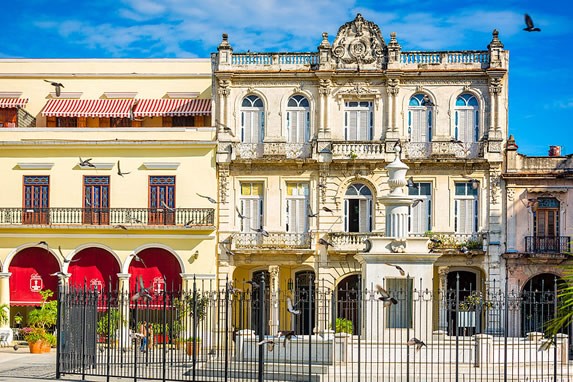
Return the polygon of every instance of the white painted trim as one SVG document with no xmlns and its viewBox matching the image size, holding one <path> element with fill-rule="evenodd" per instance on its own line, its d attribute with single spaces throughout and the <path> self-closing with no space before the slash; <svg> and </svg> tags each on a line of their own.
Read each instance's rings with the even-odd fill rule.
<svg viewBox="0 0 573 382">
<path fill-rule="evenodd" d="M 175 99 L 190 99 L 197 98 L 200 94 L 200 92 L 166 92 L 167 97 Z"/>
<path fill-rule="evenodd" d="M 136 92 L 104 92 L 104 96 L 108 99 L 131 99 L 135 98 L 138 93 Z"/>
<path fill-rule="evenodd" d="M 144 162 L 143 165 L 147 170 L 177 170 L 180 165 L 180 162 Z"/>
<path fill-rule="evenodd" d="M 49 94 L 52 99 L 80 99 L 83 94 L 83 92 L 61 92 L 59 97 L 57 96 L 55 92 L 50 92 Z"/>
<path fill-rule="evenodd" d="M 54 165 L 54 163 L 46 162 L 36 162 L 24 163 L 20 162 L 16 165 L 22 170 L 51 170 Z"/>
</svg>

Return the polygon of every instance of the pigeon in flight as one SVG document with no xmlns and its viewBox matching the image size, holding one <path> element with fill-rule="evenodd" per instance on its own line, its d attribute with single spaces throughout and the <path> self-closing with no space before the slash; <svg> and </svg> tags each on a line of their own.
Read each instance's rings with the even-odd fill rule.
<svg viewBox="0 0 573 382">
<path fill-rule="evenodd" d="M 51 273 L 50 276 L 56 276 L 60 278 L 62 278 L 66 276 L 66 274 L 64 272 L 58 271 L 59 272 Z"/>
<path fill-rule="evenodd" d="M 552 338 L 544 340 L 543 340 L 537 351 L 545 351 L 550 349 L 553 344 L 554 346 L 554 339 Z"/>
<path fill-rule="evenodd" d="M 118 159 L 117 166 L 118 168 L 117 173 L 118 175 L 123 177 L 123 176 L 132 173 L 130 172 L 122 172 L 120 166 L 120 162 Z"/>
<path fill-rule="evenodd" d="M 44 81 L 49 83 L 53 86 L 55 87 L 55 92 L 57 97 L 59 97 L 61 94 L 61 88 L 64 88 L 64 85 L 61 83 L 60 83 L 53 81 L 48 80 L 44 80 Z"/>
<path fill-rule="evenodd" d="M 308 212 L 307 216 L 310 218 L 316 217 L 320 214 L 317 212 L 318 213 L 313 213 L 310 205 L 308 205 Z"/>
<path fill-rule="evenodd" d="M 418 198 L 414 200 L 412 206 L 412 207 L 416 207 L 419 203 L 424 201 L 423 199 L 419 198 Z"/>
<path fill-rule="evenodd" d="M 61 249 L 61 246 L 58 246 L 58 249 L 59 253 L 63 259 L 64 263 L 69 263 L 79 261 L 79 259 L 71 260 L 73 259 L 67 259 L 64 255 Z"/>
<path fill-rule="evenodd" d="M 233 283 L 228 282 L 227 285 L 227 289 L 230 295 L 236 295 L 242 292 L 240 289 L 235 288 L 232 284 Z"/>
<path fill-rule="evenodd" d="M 324 207 L 323 205 L 322 210 L 326 212 L 333 213 L 334 211 L 329 208 L 325 206 Z"/>
<path fill-rule="evenodd" d="M 217 202 L 216 200 L 211 197 L 199 194 L 200 193 L 196 193 L 197 195 L 198 196 L 206 199 L 210 202 L 214 204 L 218 203 Z"/>
<path fill-rule="evenodd" d="M 237 214 L 237 215 L 241 220 L 246 219 L 248 220 L 249 218 L 241 213 L 239 209 L 237 208 L 239 207 L 235 207 Z"/>
<path fill-rule="evenodd" d="M 403 268 L 397 265 L 388 263 L 385 263 L 385 265 L 390 266 L 396 268 L 399 272 L 401 276 L 405 276 L 405 272 Z"/>
<path fill-rule="evenodd" d="M 82 167 L 87 167 L 96 168 L 96 166 L 95 165 L 91 163 L 92 158 L 85 159 L 85 160 L 80 157 L 79 158 L 79 166 Z"/>
<path fill-rule="evenodd" d="M 263 236 L 268 237 L 269 235 L 268 231 L 266 231 L 263 227 L 257 228 L 252 228 L 252 227 L 250 228 L 258 233 L 259 233 Z"/>
<path fill-rule="evenodd" d="M 140 274 L 139 281 L 139 291 L 132 296 L 131 300 L 134 301 L 139 300 L 137 299 L 143 298 L 147 301 L 151 301 L 153 297 L 152 297 L 150 293 L 149 288 L 145 288 L 143 280 L 143 278 Z"/>
<path fill-rule="evenodd" d="M 527 14 L 525 14 L 524 17 L 525 22 L 526 26 L 527 27 L 522 30 L 529 32 L 539 32 L 541 31 L 540 28 L 534 27 L 534 24 L 532 18 Z"/>
<path fill-rule="evenodd" d="M 321 246 L 322 245 L 326 247 L 326 249 L 327 251 L 329 246 L 334 248 L 334 245 L 325 239 L 321 238 L 320 238 L 318 242 Z"/>
<path fill-rule="evenodd" d="M 125 230 L 129 229 L 125 226 L 121 224 L 116 224 L 118 225 L 114 225 L 113 227 L 119 229 Z"/>
<path fill-rule="evenodd" d="M 301 313 L 300 310 L 295 310 L 291 299 L 289 298 L 291 297 L 287 297 L 286 299 L 287 307 L 288 312 L 294 315 L 298 315 Z"/>
<path fill-rule="evenodd" d="M 418 184 L 414 182 L 413 177 L 409 177 L 407 181 L 407 187 L 409 188 L 413 188 L 418 189 L 419 187 L 419 185 Z"/>
<path fill-rule="evenodd" d="M 267 345 L 267 349 L 270 353 L 271 352 L 274 350 L 275 343 L 274 340 L 270 339 L 265 339 L 265 340 L 258 342 L 259 347 L 260 346 L 265 344 Z"/>
<path fill-rule="evenodd" d="M 18 343 L 17 345 L 16 343 L 13 347 L 14 351 L 18 351 L 19 347 Z"/>
<path fill-rule="evenodd" d="M 252 287 L 252 289 L 256 289 L 260 287 L 260 285 L 256 282 L 251 280 L 247 280 L 249 281 L 246 281 L 246 283 L 251 285 Z"/>
<path fill-rule="evenodd" d="M 47 248 L 49 248 L 49 246 L 47 242 L 45 241 L 41 241 L 36 244 L 38 245 L 42 245 L 46 247 Z"/>
<path fill-rule="evenodd" d="M 427 347 L 425 343 L 421 340 L 418 339 L 414 337 L 407 342 L 408 347 L 409 346 L 414 346 L 416 347 L 416 351 L 419 351 L 422 347 L 426 346 Z"/>
<path fill-rule="evenodd" d="M 286 346 L 287 341 L 291 341 L 293 339 L 291 338 L 296 338 L 295 332 L 292 330 L 288 331 L 279 331 L 277 335 L 279 337 L 283 337 L 284 335 L 283 346 L 283 347 L 287 347 Z"/>
<path fill-rule="evenodd" d="M 376 287 L 377 290 L 380 295 L 379 300 L 383 301 L 384 306 L 387 307 L 397 304 L 399 302 L 394 298 L 389 295 L 389 294 L 381 285 L 377 284 Z"/>
<path fill-rule="evenodd" d="M 424 95 L 422 101 L 422 106 L 430 107 L 435 105 L 428 95 Z"/>
<path fill-rule="evenodd" d="M 174 208 L 170 207 L 162 200 L 160 203 L 162 207 L 169 211 L 171 211 L 171 212 L 175 210 Z"/>
</svg>

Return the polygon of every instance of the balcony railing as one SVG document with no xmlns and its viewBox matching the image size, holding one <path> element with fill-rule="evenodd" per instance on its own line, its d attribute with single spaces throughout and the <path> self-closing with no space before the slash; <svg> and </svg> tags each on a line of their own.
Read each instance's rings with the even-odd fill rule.
<svg viewBox="0 0 573 382">
<path fill-rule="evenodd" d="M 112 226 L 116 225 L 165 226 L 205 227 L 214 226 L 215 210 L 210 208 L 175 208 L 171 210 L 159 208 L 104 208 L 100 209 L 90 208 L 0 208 L 0 225 L 108 225 Z"/>
<path fill-rule="evenodd" d="M 263 157 L 280 157 L 288 159 L 300 159 L 309 158 L 311 155 L 311 143 L 295 143 L 273 142 L 268 142 L 264 143 L 235 143 L 235 151 L 238 158 L 245 159 L 259 159 Z"/>
<path fill-rule="evenodd" d="M 404 144 L 404 157 L 410 159 L 416 159 L 429 158 L 433 156 L 445 156 L 457 158 L 476 158 L 482 155 L 483 144 L 479 142 L 472 142 L 468 143 L 462 142 L 409 142 Z"/>
<path fill-rule="evenodd" d="M 364 141 L 350 142 L 332 142 L 332 153 L 334 158 L 343 159 L 383 159 L 385 154 L 385 146 L 383 142 L 377 141 Z"/>
<path fill-rule="evenodd" d="M 232 236 L 234 237 L 235 248 L 240 249 L 270 248 L 297 249 L 310 249 L 311 245 L 311 236 L 307 233 L 269 232 L 269 236 L 265 236 L 260 233 L 238 233 Z"/>
<path fill-rule="evenodd" d="M 372 237 L 382 237 L 386 235 L 379 232 L 365 232 L 361 233 L 347 232 L 337 232 L 335 233 L 330 233 L 329 237 L 329 241 L 333 246 L 332 250 L 356 251 L 360 251 L 364 250 L 365 246 L 365 240 Z"/>
<path fill-rule="evenodd" d="M 571 246 L 571 237 L 565 236 L 526 236 L 525 239 L 525 253 L 552 253 L 559 254 L 566 253 L 570 252 Z"/>
</svg>

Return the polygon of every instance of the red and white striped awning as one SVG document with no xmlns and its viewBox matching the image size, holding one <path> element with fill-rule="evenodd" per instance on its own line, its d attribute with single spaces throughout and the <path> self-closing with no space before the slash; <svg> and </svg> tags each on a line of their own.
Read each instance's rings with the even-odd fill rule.
<svg viewBox="0 0 573 382">
<path fill-rule="evenodd" d="M 55 116 L 60 117 L 103 117 L 126 118 L 130 117 L 131 110 L 135 101 L 132 99 L 93 99 L 89 100 L 71 99 L 50 99 L 41 114 L 47 117 Z"/>
<path fill-rule="evenodd" d="M 25 98 L 0 98 L 0 108 L 11 108 L 22 107 L 26 105 L 29 99 Z"/>
<path fill-rule="evenodd" d="M 211 115 L 211 99 L 144 99 L 139 100 L 134 110 L 134 117 L 174 116 Z"/>
</svg>

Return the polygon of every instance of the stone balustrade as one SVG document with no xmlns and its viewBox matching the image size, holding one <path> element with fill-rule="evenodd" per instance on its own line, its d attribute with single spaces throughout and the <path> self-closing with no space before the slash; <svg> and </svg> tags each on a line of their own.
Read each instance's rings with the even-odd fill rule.
<svg viewBox="0 0 573 382">
<path fill-rule="evenodd" d="M 333 158 L 338 159 L 384 159 L 385 155 L 385 147 L 384 142 L 378 141 L 369 141 L 353 142 L 350 141 L 346 142 L 332 142 L 332 149 Z"/>
<path fill-rule="evenodd" d="M 282 248 L 286 249 L 291 248 L 310 249 L 311 244 L 310 235 L 307 233 L 273 232 L 269 232 L 268 237 L 256 232 L 250 233 L 237 233 L 233 235 L 234 248 L 238 249 L 259 248 Z"/>
<path fill-rule="evenodd" d="M 483 154 L 483 143 L 479 142 L 442 142 L 408 142 L 403 145 L 404 157 L 408 159 L 421 159 L 439 156 L 443 156 L 455 158 L 476 158 Z"/>
<path fill-rule="evenodd" d="M 333 244 L 333 250 L 341 250 L 360 251 L 364 250 L 365 246 L 365 241 L 369 238 L 375 236 L 385 236 L 385 234 L 381 232 L 366 232 L 362 233 L 348 232 L 338 232 L 334 233 L 330 233 L 328 241 Z"/>
</svg>

